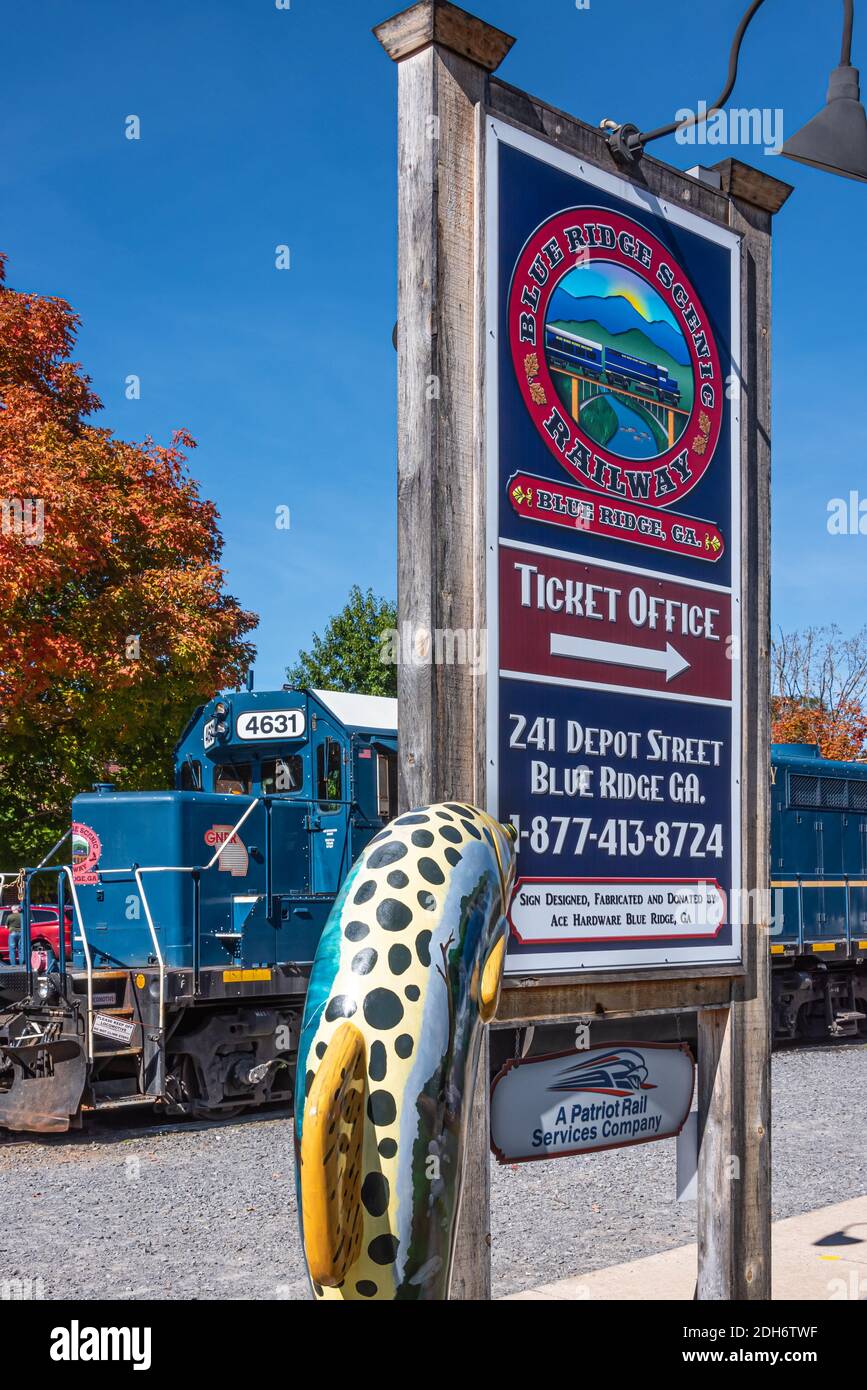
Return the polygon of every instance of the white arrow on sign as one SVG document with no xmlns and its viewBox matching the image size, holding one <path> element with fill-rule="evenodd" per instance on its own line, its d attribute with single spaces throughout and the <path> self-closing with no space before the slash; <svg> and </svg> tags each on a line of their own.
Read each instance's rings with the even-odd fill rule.
<svg viewBox="0 0 867 1390">
<path fill-rule="evenodd" d="M 550 635 L 550 652 L 552 656 L 559 656 L 664 672 L 667 682 L 690 667 L 690 663 L 668 642 L 664 651 L 634 647 L 624 644 L 596 640 L 555 633 Z"/>
</svg>

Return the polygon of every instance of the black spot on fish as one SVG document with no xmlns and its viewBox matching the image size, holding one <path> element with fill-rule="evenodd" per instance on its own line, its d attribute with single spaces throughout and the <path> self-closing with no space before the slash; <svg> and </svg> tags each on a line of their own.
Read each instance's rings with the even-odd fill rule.
<svg viewBox="0 0 867 1390">
<path fill-rule="evenodd" d="M 412 958 L 410 950 L 405 946 L 401 944 L 395 944 L 389 949 L 388 956 L 388 962 L 391 972 L 396 975 L 403 974 L 411 964 Z"/>
<path fill-rule="evenodd" d="M 386 898 L 378 906 L 376 912 L 377 921 L 386 931 L 400 931 L 405 929 L 412 919 L 412 911 L 408 906 L 393 898 Z"/>
<path fill-rule="evenodd" d="M 434 842 L 434 837 L 431 831 L 425 830 L 417 830 L 412 833 L 411 838 L 413 845 L 419 848 L 429 848 Z"/>
<path fill-rule="evenodd" d="M 357 942 L 364 939 L 369 933 L 369 928 L 365 923 L 358 921 L 352 921 L 346 927 L 344 932 L 346 939 L 352 942 Z"/>
<path fill-rule="evenodd" d="M 351 968 L 354 973 L 362 975 L 368 974 L 374 967 L 377 961 L 378 957 L 376 950 L 372 948 L 364 948 L 355 954 L 351 963 Z"/>
<path fill-rule="evenodd" d="M 441 885 L 444 881 L 445 877 L 441 869 L 434 859 L 423 855 L 418 862 L 417 868 L 422 877 L 428 882 L 437 885 Z"/>
<path fill-rule="evenodd" d="M 436 816 L 447 821 L 451 821 L 455 818 L 447 812 L 443 810 L 439 810 L 436 812 Z"/>
<path fill-rule="evenodd" d="M 329 1022 L 341 1018 L 349 1018 L 356 1012 L 357 1006 L 356 1001 L 347 995 L 337 995 L 330 1000 L 326 1008 L 324 1018 Z"/>
<path fill-rule="evenodd" d="M 327 1048 L 327 1044 L 323 1041 L 320 1041 L 315 1047 L 316 1056 L 320 1059 L 323 1057 Z"/>
<path fill-rule="evenodd" d="M 387 1071 L 387 1054 L 384 1044 L 378 1039 L 371 1044 L 369 1063 L 369 1075 L 373 1081 L 379 1082 L 384 1079 Z"/>
<path fill-rule="evenodd" d="M 406 1059 L 412 1054 L 414 1046 L 413 1038 L 408 1034 L 400 1034 L 394 1043 L 396 1055 L 402 1059 Z"/>
<path fill-rule="evenodd" d="M 417 899 L 419 904 L 425 911 L 433 911 L 436 907 L 436 899 L 433 894 L 425 890 L 418 892 Z"/>
<path fill-rule="evenodd" d="M 387 877 L 387 881 L 390 887 L 398 890 L 402 890 L 408 886 L 409 879 L 406 873 L 401 870 L 397 869 L 391 871 Z"/>
<path fill-rule="evenodd" d="M 466 833 L 476 839 L 481 839 L 481 832 L 470 822 L 464 819 L 462 819 L 461 823 Z"/>
<path fill-rule="evenodd" d="M 396 1141 L 390 1138 L 383 1138 L 378 1145 L 378 1151 L 381 1156 L 387 1159 L 393 1158 L 397 1152 L 397 1145 Z"/>
<path fill-rule="evenodd" d="M 420 990 L 418 986 L 414 985 L 410 985 L 405 988 L 405 995 L 412 1003 L 418 1000 L 420 996 Z"/>
<path fill-rule="evenodd" d="M 461 832 L 453 826 L 440 827 L 439 833 L 441 837 L 453 843 L 460 843 L 462 839 Z"/>
<path fill-rule="evenodd" d="M 404 1011 L 401 1001 L 393 991 L 385 988 L 378 988 L 371 991 L 364 999 L 363 1010 L 365 1018 L 370 1026 L 379 1030 L 387 1030 L 397 1026 L 403 1017 Z"/>
<path fill-rule="evenodd" d="M 394 1262 L 400 1242 L 397 1237 L 391 1234 L 384 1234 L 376 1237 L 369 1244 L 367 1254 L 373 1263 L 385 1266 Z"/>
<path fill-rule="evenodd" d="M 368 1298 L 374 1297 L 378 1291 L 378 1287 L 373 1281 L 367 1280 L 360 1280 L 356 1282 L 356 1292 L 363 1297 Z"/>
<path fill-rule="evenodd" d="M 313 1285 L 314 1291 L 317 1295 L 321 1297 L 323 1293 L 323 1289 L 322 1286 L 314 1282 Z"/>
<path fill-rule="evenodd" d="M 373 1124 L 379 1126 L 387 1126 L 393 1123 L 396 1117 L 397 1111 L 395 1099 L 391 1093 L 385 1090 L 378 1090 L 371 1093 L 368 1099 L 367 1108 L 368 1115 Z"/>
<path fill-rule="evenodd" d="M 429 823 L 430 818 L 427 814 L 419 813 L 413 813 L 404 816 L 394 822 L 395 825 L 417 825 Z"/>
<path fill-rule="evenodd" d="M 377 885 L 374 879 L 368 879 L 358 888 L 353 899 L 354 904 L 360 905 L 370 900 L 375 894 Z"/>
<path fill-rule="evenodd" d="M 389 1195 L 389 1183 L 383 1175 L 377 1172 L 372 1172 L 367 1174 L 362 1185 L 361 1192 L 361 1201 L 371 1216 L 378 1217 L 384 1214 L 388 1207 Z"/>
<path fill-rule="evenodd" d="M 432 934 L 430 930 L 424 930 L 416 937 L 415 947 L 418 958 L 421 964 L 426 967 L 430 966 L 431 961 L 430 954 L 430 943 Z"/>
<path fill-rule="evenodd" d="M 405 856 L 407 852 L 406 846 L 398 840 L 394 839 L 384 844 L 371 854 L 367 862 L 367 868 L 376 870 L 395 863 Z"/>
<path fill-rule="evenodd" d="M 444 856 L 448 863 L 455 866 L 461 861 L 462 857 L 461 853 L 453 847 L 447 847 L 444 851 Z"/>
<path fill-rule="evenodd" d="M 466 808 L 458 804 L 450 803 L 445 803 L 446 808 L 459 814 L 462 815 L 466 813 Z"/>
<path fill-rule="evenodd" d="M 313 1082 L 315 1074 L 312 1070 L 308 1070 L 305 1079 L 305 1095 L 309 1095 Z"/>
</svg>

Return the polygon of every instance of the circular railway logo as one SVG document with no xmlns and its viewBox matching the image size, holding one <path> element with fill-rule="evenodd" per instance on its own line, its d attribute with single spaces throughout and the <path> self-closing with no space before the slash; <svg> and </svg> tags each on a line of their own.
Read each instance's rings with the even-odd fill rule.
<svg viewBox="0 0 867 1390">
<path fill-rule="evenodd" d="M 72 822 L 72 857 L 73 879 L 76 884 L 95 884 L 98 880 L 97 870 L 102 848 L 100 838 L 94 829 L 83 823 Z"/>
<path fill-rule="evenodd" d="M 711 461 L 719 439 L 725 396 L 719 358 L 707 315 L 689 279 L 662 244 L 641 225 L 622 214 L 598 208 L 575 208 L 557 213 L 536 230 L 523 248 L 515 269 L 509 298 L 508 325 L 512 358 L 523 399 L 542 439 L 564 468 L 584 486 L 627 501 L 667 507 L 687 494 L 698 482 Z"/>
</svg>

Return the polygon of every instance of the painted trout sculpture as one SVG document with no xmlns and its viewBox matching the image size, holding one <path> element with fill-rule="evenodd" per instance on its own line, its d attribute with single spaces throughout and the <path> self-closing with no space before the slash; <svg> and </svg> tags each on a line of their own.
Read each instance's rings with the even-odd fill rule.
<svg viewBox="0 0 867 1390">
<path fill-rule="evenodd" d="M 295 1125 L 298 1202 L 304 1252 L 315 1298 L 338 1300 L 436 1300 L 447 1299 L 461 1192 L 464 1151 L 483 1025 L 496 1013 L 507 941 L 506 912 L 515 875 L 514 830 L 467 804 L 448 802 L 403 814 L 372 840 L 351 871 L 332 910 L 317 949 L 306 1000 L 298 1060 Z"/>
</svg>

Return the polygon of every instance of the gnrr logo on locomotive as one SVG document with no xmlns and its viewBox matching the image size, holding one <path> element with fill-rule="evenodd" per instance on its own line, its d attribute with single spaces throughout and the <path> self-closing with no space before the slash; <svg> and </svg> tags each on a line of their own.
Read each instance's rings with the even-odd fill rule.
<svg viewBox="0 0 867 1390">
<path fill-rule="evenodd" d="M 628 501 L 668 507 L 696 486 L 713 458 L 722 427 L 725 393 L 719 357 L 707 315 L 690 281 L 663 244 L 638 223 L 618 212 L 587 207 L 564 210 L 548 219 L 528 239 L 516 264 L 509 297 L 508 323 L 511 354 L 522 397 L 541 438 L 563 467 L 586 487 Z"/>
<path fill-rule="evenodd" d="M 247 848 L 237 834 L 233 834 L 233 825 L 214 825 L 206 831 L 204 835 L 204 842 L 210 849 L 225 845 L 218 861 L 218 870 L 229 873 L 234 877 L 246 877 L 249 865 L 249 858 Z"/>
</svg>

